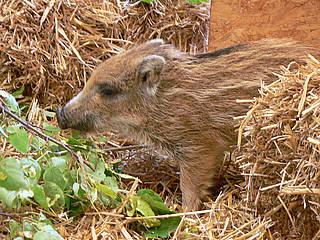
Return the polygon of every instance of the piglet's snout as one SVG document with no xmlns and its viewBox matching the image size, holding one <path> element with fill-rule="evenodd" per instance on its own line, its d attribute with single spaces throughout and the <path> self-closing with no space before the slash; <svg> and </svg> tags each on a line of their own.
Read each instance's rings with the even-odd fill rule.
<svg viewBox="0 0 320 240">
<path fill-rule="evenodd" d="M 68 121 L 66 116 L 65 109 L 60 107 L 56 110 L 56 115 L 59 127 L 62 129 L 67 129 L 68 127 Z"/>
</svg>

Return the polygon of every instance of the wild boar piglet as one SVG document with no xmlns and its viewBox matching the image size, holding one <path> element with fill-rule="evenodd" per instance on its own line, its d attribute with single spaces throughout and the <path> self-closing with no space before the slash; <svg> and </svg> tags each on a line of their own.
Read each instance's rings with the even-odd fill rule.
<svg viewBox="0 0 320 240">
<path fill-rule="evenodd" d="M 284 40 L 264 40 L 252 43 L 238 45 L 208 53 L 193 55 L 181 52 L 169 44 L 165 44 L 162 40 L 155 39 L 136 46 L 103 62 L 93 72 L 83 90 L 63 107 L 57 110 L 57 119 L 61 128 L 71 128 L 80 130 L 84 132 L 100 132 L 114 129 L 123 135 L 137 140 L 142 143 L 151 145 L 177 161 L 180 167 L 180 182 L 183 204 L 189 210 L 196 210 L 200 208 L 203 200 L 208 194 L 208 190 L 215 186 L 223 160 L 224 153 L 236 140 L 233 117 L 245 114 L 247 110 L 246 106 L 236 103 L 236 99 L 250 99 L 257 95 L 261 82 L 269 82 L 275 78 L 272 72 L 279 72 L 280 66 L 289 64 L 292 60 L 299 61 L 306 59 L 308 53 L 320 55 L 318 50 L 297 43 Z"/>
</svg>

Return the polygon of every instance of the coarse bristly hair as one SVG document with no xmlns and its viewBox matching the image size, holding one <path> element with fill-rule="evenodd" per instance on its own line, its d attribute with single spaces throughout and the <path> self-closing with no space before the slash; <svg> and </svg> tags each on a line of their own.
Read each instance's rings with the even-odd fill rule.
<svg viewBox="0 0 320 240">
<path fill-rule="evenodd" d="M 59 124 L 63 128 L 74 128 L 86 131 L 116 130 L 126 136 L 151 145 L 178 160 L 180 167 L 180 180 L 183 197 L 183 204 L 191 211 L 199 208 L 203 199 L 207 196 L 209 187 L 216 185 L 222 163 L 224 153 L 236 140 L 233 117 L 245 114 L 247 107 L 236 103 L 236 99 L 250 99 L 258 94 L 258 90 L 262 82 L 269 83 L 274 79 L 272 72 L 278 72 L 280 65 L 286 65 L 292 61 L 303 61 L 309 52 L 319 56 L 319 50 L 286 40 L 269 39 L 247 44 L 238 45 L 208 53 L 195 55 L 180 52 L 171 45 L 166 44 L 161 40 L 152 40 L 135 47 L 109 59 L 95 69 L 85 87 L 78 96 L 57 112 Z"/>
</svg>

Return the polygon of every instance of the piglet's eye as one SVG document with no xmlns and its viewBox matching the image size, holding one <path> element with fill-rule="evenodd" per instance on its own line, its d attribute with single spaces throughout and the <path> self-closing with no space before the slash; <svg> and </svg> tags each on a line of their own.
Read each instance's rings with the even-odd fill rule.
<svg viewBox="0 0 320 240">
<path fill-rule="evenodd" d="M 119 91 L 115 89 L 113 89 L 109 87 L 103 86 L 105 87 L 101 87 L 100 90 L 100 94 L 103 96 L 110 97 L 115 95 L 119 93 Z"/>
<path fill-rule="evenodd" d="M 103 95 L 110 96 L 114 94 L 115 94 L 114 90 L 108 89 L 103 89 L 102 92 Z"/>
</svg>

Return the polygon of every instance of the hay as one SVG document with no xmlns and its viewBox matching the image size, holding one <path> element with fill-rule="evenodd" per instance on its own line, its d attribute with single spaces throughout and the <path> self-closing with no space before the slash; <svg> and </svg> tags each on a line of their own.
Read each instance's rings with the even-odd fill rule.
<svg viewBox="0 0 320 240">
<path fill-rule="evenodd" d="M 294 63 L 290 64 L 287 68 L 282 68 L 282 72 L 277 81 L 261 89 L 261 97 L 257 98 L 248 114 L 240 126 L 240 135 L 247 141 L 241 147 L 237 160 L 241 166 L 245 180 L 246 188 L 241 195 L 246 201 L 247 206 L 254 209 L 257 215 L 270 216 L 274 223 L 272 230 L 273 236 L 282 239 L 320 239 L 320 233 L 320 135 L 320 65 L 319 61 L 310 56 L 307 66 L 300 66 Z"/>
<path fill-rule="evenodd" d="M 208 15 L 208 5 L 192 5 L 183 0 L 171 0 L 157 1 L 150 5 L 139 2 L 119 1 L 65 0 L 0 0 L 0 88 L 10 91 L 25 85 L 25 95 L 34 98 L 39 98 L 41 103 L 48 104 L 64 101 L 72 96 L 82 87 L 95 66 L 107 58 L 129 47 L 134 43 L 156 38 L 162 38 L 175 45 L 182 50 L 192 52 L 205 50 L 206 46 Z"/>
<path fill-rule="evenodd" d="M 240 127 L 240 138 L 244 142 L 233 163 L 232 175 L 241 174 L 235 165 L 240 164 L 244 182 L 229 181 L 215 201 L 207 204 L 207 209 L 197 217 L 181 214 L 184 223 L 175 232 L 173 239 L 320 239 L 320 193 L 319 132 L 320 116 L 319 112 L 320 100 L 320 62 L 311 57 L 306 67 L 292 64 L 279 75 L 279 80 L 261 89 L 261 97 L 257 98 Z M 34 99 L 40 99 L 42 104 L 56 103 L 66 100 L 81 88 L 95 66 L 105 59 L 129 47 L 134 43 L 153 38 L 161 37 L 174 44 L 183 51 L 201 51 L 205 49 L 208 17 L 207 8 L 197 5 L 189 5 L 183 0 L 157 2 L 150 6 L 139 2 L 133 3 L 113 1 L 68 0 L 0 0 L 0 88 L 10 91 L 24 85 L 26 89 L 24 94 Z M 124 171 L 143 180 L 139 186 L 153 189 L 161 195 L 172 210 L 182 211 L 178 204 L 181 197 L 178 187 L 178 171 L 174 164 L 167 166 L 168 159 L 154 159 L 154 155 L 144 150 L 131 148 L 125 156 L 110 154 L 122 159 Z M 89 210 L 79 221 L 52 217 L 56 227 L 66 239 L 144 239 L 132 226 L 132 222 L 138 220 L 123 216 L 121 207 L 110 212 L 104 212 L 100 209 Z M 0 230 L 0 234 L 7 234 L 6 225 L 10 218 L 29 217 L 27 209 L 20 212 L 0 214 Z M 122 182 L 122 189 L 127 189 L 129 194 L 137 190 L 138 184 Z M 8 149 L 6 155 L 17 154 Z M 150 158 L 157 161 L 145 161 Z M 3 150 L 7 143 L 3 143 Z M 30 214 L 34 214 L 33 208 Z"/>
<path fill-rule="evenodd" d="M 171 239 L 216 239 L 225 240 L 233 239 L 237 240 L 252 239 L 267 239 L 270 234 L 269 228 L 272 226 L 272 221 L 254 217 L 254 214 L 242 209 L 241 204 L 236 204 L 238 200 L 233 201 L 234 197 L 231 192 L 218 199 L 215 203 L 211 203 L 208 210 L 199 211 L 199 216 L 194 218 L 194 213 L 176 214 L 174 216 L 178 215 L 182 217 L 182 224 L 176 231 Z M 64 232 L 66 239 L 79 239 L 79 236 L 87 236 L 83 239 L 93 239 L 93 235 L 103 236 L 108 237 L 105 239 L 145 239 L 140 235 L 128 226 L 128 222 L 131 222 L 131 219 L 127 219 L 102 213 L 103 218 L 99 218 L 98 213 L 88 214 L 80 220 L 78 225 L 65 228 L 60 228 L 60 233 Z M 93 226 L 96 232 L 95 234 L 92 233 Z"/>
<path fill-rule="evenodd" d="M 269 218 L 256 217 L 252 210 L 246 208 L 243 199 L 239 198 L 241 189 L 243 189 L 243 178 L 238 178 L 239 170 L 233 160 L 226 175 L 228 184 L 225 185 L 218 197 L 216 196 L 214 201 L 207 202 L 204 210 L 198 212 L 201 214 L 190 213 L 184 214 L 181 205 L 181 192 L 179 189 L 179 170 L 177 162 L 172 159 L 160 155 L 149 149 L 142 149 L 140 150 L 134 150 L 114 156 L 116 159 L 121 158 L 120 168 L 123 172 L 138 178 L 143 182 L 137 188 L 149 188 L 159 193 L 166 203 L 171 209 L 176 211 L 178 215 L 182 217 L 183 221 L 180 228 L 173 235 L 171 239 L 257 239 L 270 235 L 269 229 L 273 224 Z M 115 239 L 120 239 L 124 238 L 124 229 L 134 240 L 135 238 L 145 239 L 130 227 L 133 221 L 132 218 L 121 217 L 106 213 L 103 216 L 103 220 L 97 221 L 97 212 L 85 215 L 85 220 L 79 221 L 82 225 L 77 228 L 67 227 L 68 239 L 78 239 L 75 236 L 81 235 L 81 232 L 86 231 L 90 235 L 90 224 L 92 217 L 96 217 L 95 224 L 95 229 L 100 229 L 102 236 L 107 232 Z M 130 187 L 123 182 L 122 188 L 129 190 Z M 101 227 L 103 221 L 108 223 Z M 170 215 L 171 217 L 176 215 Z"/>
<path fill-rule="evenodd" d="M 179 189 L 179 169 L 177 163 L 173 159 L 167 158 L 163 159 L 163 157 L 149 150 L 141 150 L 139 151 L 133 151 L 122 157 L 122 166 L 123 172 L 139 178 L 142 182 L 142 187 L 146 187 L 152 189 L 160 194 L 170 208 L 178 212 L 183 220 L 181 227 L 177 229 L 172 239 L 263 239 L 270 235 L 269 229 L 273 224 L 269 217 L 264 218 L 256 215 L 254 211 L 246 207 L 246 202 L 239 196 L 243 187 L 243 178 L 239 178 L 240 172 L 238 167 L 234 159 L 232 159 L 225 177 L 227 184 L 223 186 L 219 195 L 214 197 L 215 200 L 206 203 L 205 210 L 201 211 L 197 216 L 193 213 L 185 215 L 181 207 L 181 193 Z M 137 236 L 137 232 L 129 231 L 130 227 L 126 226 L 129 233 L 133 235 Z M 226 161 L 234 157 L 226 155 Z M 117 232 L 121 235 L 119 228 Z M 115 227 L 112 231 L 116 231 Z"/>
<path fill-rule="evenodd" d="M 234 239 L 238 240 L 245 239 L 266 239 L 270 234 L 269 228 L 273 225 L 271 219 L 267 218 L 256 217 L 254 213 L 251 210 L 244 207 L 243 202 L 239 197 L 239 189 L 234 190 L 230 190 L 223 192 L 214 202 L 206 205 L 210 212 L 202 216 L 196 218 L 184 217 L 184 226 L 178 234 L 178 239 L 214 239 L 227 240 Z"/>
<path fill-rule="evenodd" d="M 250 111 L 240 126 L 240 139 L 243 143 L 239 152 L 227 157 L 233 159 L 227 175 L 227 184 L 214 202 L 207 203 L 207 209 L 197 216 L 192 213 L 178 213 L 184 221 L 174 234 L 173 239 L 318 239 L 320 226 L 319 213 L 319 196 L 320 191 L 319 180 L 319 146 L 320 66 L 320 62 L 311 57 L 307 66 L 300 66 L 294 63 L 285 68 L 277 81 L 268 86 L 263 86 L 261 90 L 261 97 L 255 99 Z M 143 180 L 142 184 L 127 182 L 121 182 L 121 189 L 126 189 L 129 195 L 133 193 L 139 188 L 151 188 L 161 195 L 171 209 L 178 212 L 182 210 L 178 204 L 181 197 L 178 187 L 178 170 L 175 164 L 168 164 L 169 159 L 165 159 L 161 156 L 156 156 L 149 149 L 129 148 L 125 153 L 119 153 L 115 151 L 110 155 L 117 159 L 121 159 L 121 166 L 124 172 L 138 177 Z M 117 209 L 107 210 L 98 205 L 96 209 L 89 209 L 82 218 L 76 221 L 55 216 L 49 216 L 62 236 L 67 239 L 145 239 L 135 227 L 135 222 L 141 218 L 126 217 L 121 206 Z M 8 235 L 6 227 L 10 219 L 16 219 L 29 218 L 38 211 L 31 208 L 20 211 L 0 213 L 0 234 Z M 233 180 L 240 172 L 236 165 L 240 165 L 244 179 Z M 121 145 L 110 137 L 109 146 Z M 7 148 L 7 155 L 14 155 L 11 149 Z M 37 118 L 32 120 L 37 124 Z"/>
<path fill-rule="evenodd" d="M 190 213 L 182 213 L 181 205 L 178 205 L 181 194 L 178 188 L 179 182 L 177 172 L 178 170 L 175 164 L 168 164 L 168 159 L 153 155 L 149 150 L 139 150 L 131 150 L 124 154 L 118 154 L 115 159 L 121 158 L 122 167 L 124 172 L 139 178 L 144 181 L 140 184 L 124 181 L 121 182 L 121 189 L 126 189 L 128 192 L 128 196 L 140 188 L 151 188 L 159 193 L 171 209 L 181 213 L 173 215 L 166 216 L 170 217 L 178 215 L 182 217 L 183 221 L 180 227 L 176 231 L 171 239 L 222 239 L 226 240 L 234 239 L 238 240 L 251 239 L 266 239 L 270 234 L 270 228 L 273 224 L 269 218 L 256 217 L 252 210 L 246 208 L 243 199 L 239 198 L 241 189 L 244 187 L 235 185 L 242 180 L 233 181 L 226 185 L 219 196 L 215 200 L 206 204 L 206 209 L 198 212 L 197 217 L 194 212 Z M 146 239 L 135 227 L 137 221 L 145 218 L 143 217 L 126 217 L 121 206 L 115 209 L 106 209 L 101 206 L 87 210 L 85 214 L 79 219 L 73 219 L 65 215 L 58 216 L 53 214 L 47 213 L 54 226 L 63 238 L 67 240 L 86 239 Z M 8 239 L 9 233 L 7 227 L 10 220 L 14 219 L 21 222 L 24 219 L 29 219 L 39 214 L 39 210 L 32 208 L 32 206 L 27 206 L 22 209 L 16 210 L 6 210 L 4 215 L 0 213 L 0 238 L 3 233 L 3 239 Z M 235 172 L 229 172 L 228 175 L 233 175 Z M 156 217 L 163 218 L 164 214 Z"/>
</svg>

